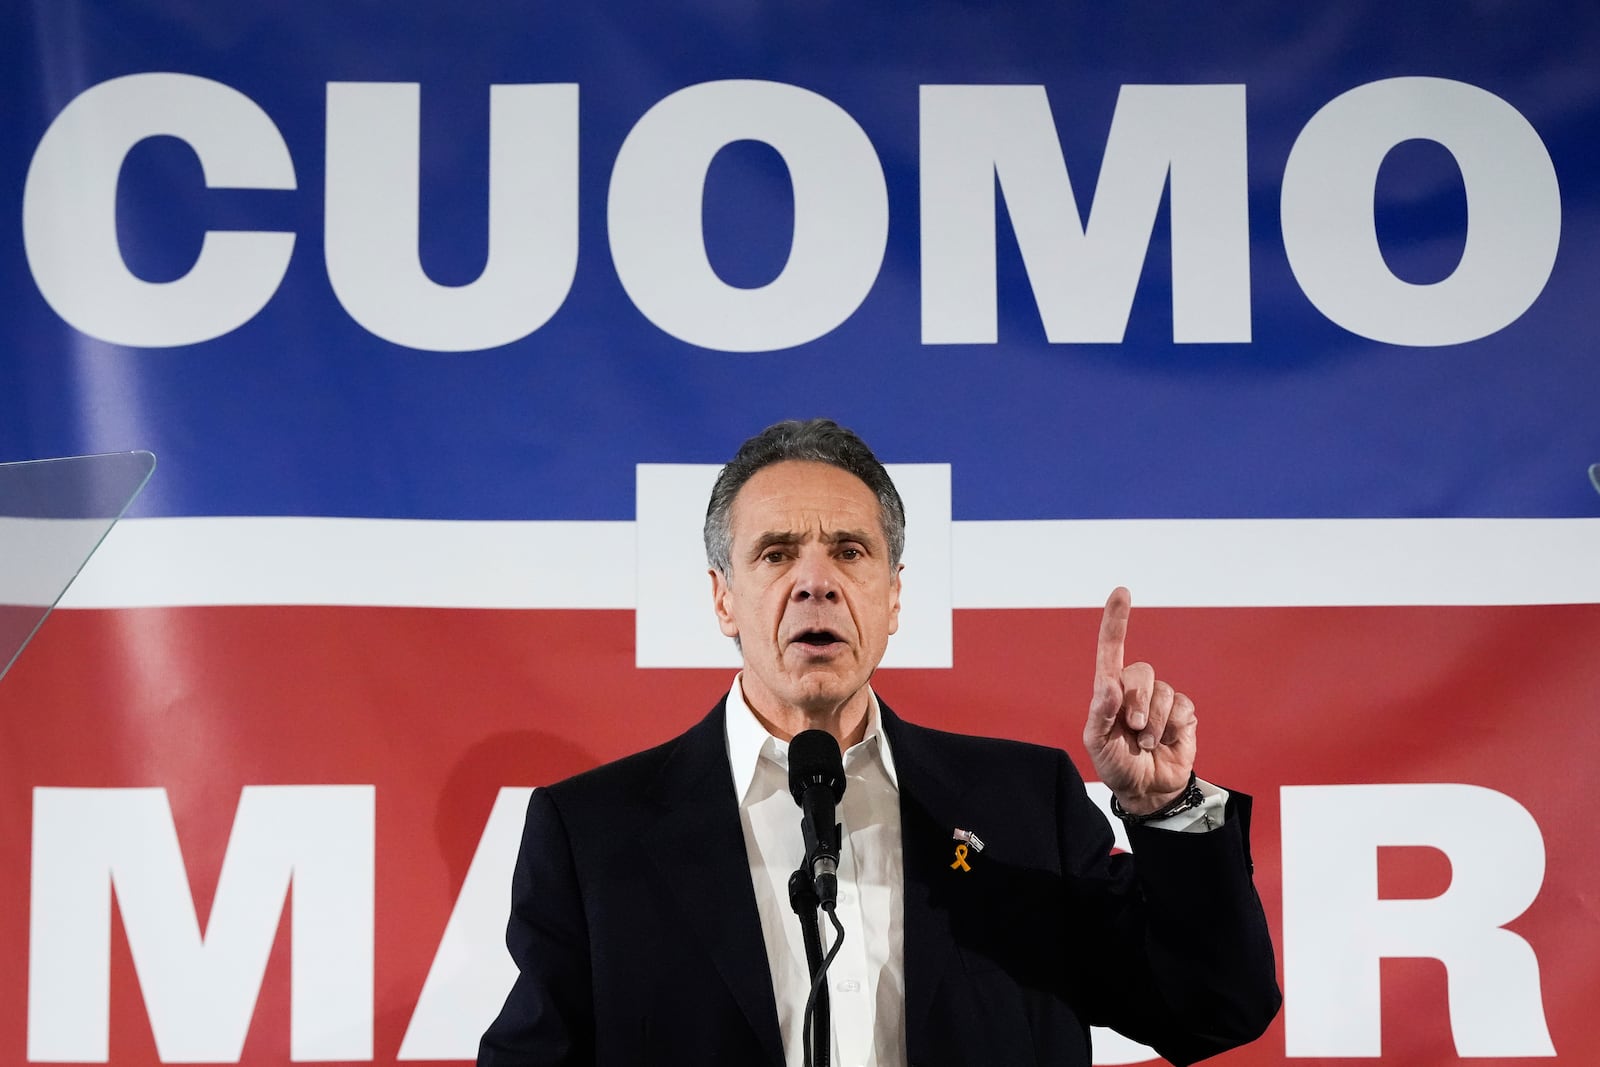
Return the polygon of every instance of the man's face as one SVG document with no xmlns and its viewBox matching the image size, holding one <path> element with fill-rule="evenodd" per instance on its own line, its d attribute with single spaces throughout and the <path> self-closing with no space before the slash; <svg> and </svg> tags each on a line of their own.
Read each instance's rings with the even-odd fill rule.
<svg viewBox="0 0 1600 1067">
<path fill-rule="evenodd" d="M 900 566 L 890 561 L 877 497 L 857 476 L 829 464 L 805 461 L 784 461 L 761 469 L 744 484 L 733 501 L 730 516 L 732 540 L 729 578 L 712 570 L 715 609 L 723 634 L 740 639 L 744 662 L 743 689 L 752 706 L 766 717 L 830 714 L 860 695 L 898 626 Z"/>
</svg>

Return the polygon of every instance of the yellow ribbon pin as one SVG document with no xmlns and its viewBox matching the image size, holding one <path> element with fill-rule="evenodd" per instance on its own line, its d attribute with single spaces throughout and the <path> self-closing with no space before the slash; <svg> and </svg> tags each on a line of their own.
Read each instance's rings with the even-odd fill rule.
<svg viewBox="0 0 1600 1067">
<path fill-rule="evenodd" d="M 955 862 L 951 864 L 951 869 L 957 869 L 970 872 L 971 869 L 966 860 L 968 852 L 968 844 L 962 843 L 955 846 Z"/>
</svg>

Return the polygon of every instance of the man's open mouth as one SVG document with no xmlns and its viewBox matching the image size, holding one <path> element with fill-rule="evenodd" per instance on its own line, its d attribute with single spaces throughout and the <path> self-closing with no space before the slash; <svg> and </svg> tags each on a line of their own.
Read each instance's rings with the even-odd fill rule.
<svg viewBox="0 0 1600 1067">
<path fill-rule="evenodd" d="M 796 635 L 791 642 L 816 647 L 820 647 L 840 642 L 841 637 L 830 630 L 808 630 Z"/>
</svg>

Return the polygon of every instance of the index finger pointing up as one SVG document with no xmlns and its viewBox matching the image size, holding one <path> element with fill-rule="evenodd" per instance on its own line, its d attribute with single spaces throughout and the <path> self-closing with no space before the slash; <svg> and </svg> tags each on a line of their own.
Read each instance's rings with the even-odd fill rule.
<svg viewBox="0 0 1600 1067">
<path fill-rule="evenodd" d="M 1124 587 L 1120 586 L 1113 590 L 1106 602 L 1099 632 L 1096 662 L 1097 675 L 1120 677 L 1124 666 L 1124 649 L 1131 606 L 1131 593 Z"/>
</svg>

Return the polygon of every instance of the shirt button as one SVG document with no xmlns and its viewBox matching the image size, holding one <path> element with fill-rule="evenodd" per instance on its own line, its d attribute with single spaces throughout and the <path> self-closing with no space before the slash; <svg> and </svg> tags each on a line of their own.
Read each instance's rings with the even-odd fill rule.
<svg viewBox="0 0 1600 1067">
<path fill-rule="evenodd" d="M 846 891 L 839 891 L 836 898 L 838 903 L 843 904 L 848 904 L 851 899 L 850 893 Z"/>
<path fill-rule="evenodd" d="M 854 979 L 843 979 L 836 983 L 836 991 L 843 993 L 852 993 L 859 992 L 860 988 L 860 982 Z"/>
</svg>

